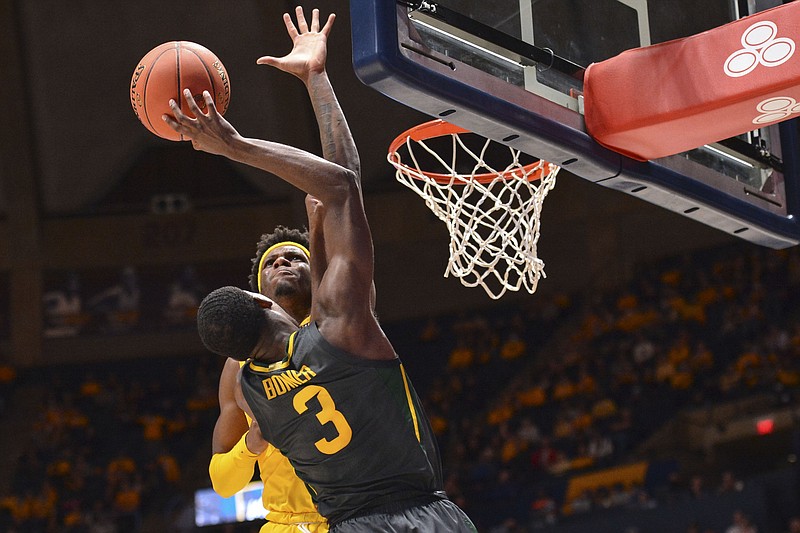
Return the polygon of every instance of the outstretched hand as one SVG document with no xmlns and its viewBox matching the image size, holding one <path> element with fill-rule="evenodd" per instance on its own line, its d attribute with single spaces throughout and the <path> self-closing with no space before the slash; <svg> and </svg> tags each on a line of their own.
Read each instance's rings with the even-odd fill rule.
<svg viewBox="0 0 800 533">
<path fill-rule="evenodd" d="M 186 102 L 186 109 L 197 118 L 192 118 L 182 111 L 174 99 L 169 102 L 174 118 L 166 114 L 161 117 L 170 127 L 187 139 L 191 141 L 195 149 L 218 155 L 228 156 L 232 150 L 232 143 L 241 136 L 232 125 L 220 115 L 216 108 L 212 97 L 208 91 L 204 91 L 202 95 L 207 113 L 204 113 L 193 97 L 189 89 L 184 89 L 183 96 Z"/>
<path fill-rule="evenodd" d="M 324 26 L 320 30 L 319 12 L 316 8 L 312 10 L 311 25 L 307 23 L 302 7 L 296 7 L 297 28 L 293 23 L 290 14 L 284 13 L 283 19 L 290 37 L 293 43 L 293 49 L 289 54 L 283 57 L 264 56 L 258 59 L 256 63 L 273 66 L 281 70 L 292 74 L 306 82 L 312 74 L 324 72 L 327 54 L 327 39 L 335 19 L 335 14 L 330 14 Z"/>
</svg>

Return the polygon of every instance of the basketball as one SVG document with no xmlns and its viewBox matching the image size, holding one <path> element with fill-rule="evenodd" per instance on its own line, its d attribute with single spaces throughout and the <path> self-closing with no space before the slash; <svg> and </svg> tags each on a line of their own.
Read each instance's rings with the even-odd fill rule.
<svg viewBox="0 0 800 533">
<path fill-rule="evenodd" d="M 225 67 L 215 54 L 203 46 L 189 41 L 170 41 L 155 47 L 144 56 L 136 67 L 131 78 L 130 91 L 131 104 L 136 115 L 142 124 L 154 134 L 165 139 L 175 141 L 185 140 L 160 118 L 165 114 L 171 114 L 169 99 L 175 100 L 183 112 L 194 118 L 193 114 L 186 109 L 186 102 L 182 92 L 184 88 L 189 88 L 200 109 L 204 110 L 206 106 L 202 94 L 206 89 L 212 95 L 218 112 L 223 115 L 228 107 L 230 99 L 230 81 Z"/>
</svg>

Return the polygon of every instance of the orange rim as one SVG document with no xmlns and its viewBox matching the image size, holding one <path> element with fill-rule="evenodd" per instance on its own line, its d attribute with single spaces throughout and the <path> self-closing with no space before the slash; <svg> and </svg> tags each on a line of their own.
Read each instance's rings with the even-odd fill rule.
<svg viewBox="0 0 800 533">
<path fill-rule="evenodd" d="M 420 173 L 440 184 L 449 184 L 452 180 L 453 175 L 430 172 L 411 167 L 400 161 L 400 157 L 397 151 L 409 139 L 416 141 L 421 141 L 453 134 L 472 133 L 471 131 L 455 125 L 440 119 L 436 119 L 410 128 L 396 137 L 389 147 L 389 160 L 395 167 L 416 179 L 421 179 L 414 175 Z M 500 176 L 506 179 L 513 179 L 518 177 L 518 169 L 497 173 L 486 173 L 470 175 L 455 174 L 463 178 L 469 178 L 480 183 L 489 183 Z M 529 182 L 541 179 L 546 172 L 545 167 L 550 165 L 546 162 L 541 160 L 521 167 Z"/>
</svg>

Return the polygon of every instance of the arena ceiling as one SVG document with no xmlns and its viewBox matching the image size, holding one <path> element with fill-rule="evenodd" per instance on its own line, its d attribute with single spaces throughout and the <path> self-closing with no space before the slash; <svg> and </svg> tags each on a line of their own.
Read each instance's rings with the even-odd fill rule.
<svg viewBox="0 0 800 533">
<path fill-rule="evenodd" d="M 232 98 L 227 117 L 244 135 L 276 140 L 317 151 L 316 124 L 302 84 L 290 75 L 254 63 L 260 55 L 283 55 L 292 48 L 281 19 L 282 12 L 293 12 L 295 2 L 267 0 L 235 0 L 105 2 L 98 0 L 75 0 L 70 2 L 2 0 L 2 54 L 5 59 L 3 96 L 12 121 L 5 121 L 6 135 L 14 138 L 4 143 L 3 158 L 29 158 L 37 209 L 43 216 L 64 215 L 91 212 L 151 151 L 185 153 L 186 147 L 156 138 L 138 123 L 130 107 L 128 92 L 131 75 L 139 59 L 153 46 L 169 40 L 191 40 L 205 45 L 218 55 L 227 68 L 231 78 Z M 363 156 L 365 182 L 391 181 L 391 175 L 384 159 L 389 141 L 406 128 L 426 118 L 415 111 L 395 103 L 359 83 L 352 70 L 348 2 L 342 0 L 321 2 L 323 16 L 332 11 L 338 16 L 330 41 L 328 69 Z M 286 186 L 238 168 L 266 198 L 285 196 Z M 9 197 L 10 186 L 0 187 L 0 208 L 5 212 L 18 197 Z M 16 176 L 2 172 L 3 183 L 19 179 L 19 171 Z M 171 177 L 160 177 L 165 186 Z"/>
<path fill-rule="evenodd" d="M 146 130 L 135 118 L 129 102 L 130 76 L 141 57 L 157 44 L 175 39 L 199 42 L 215 52 L 229 71 L 232 97 L 227 117 L 243 135 L 283 142 L 319 153 L 318 134 L 313 112 L 302 84 L 292 76 L 254 62 L 262 55 L 284 55 L 292 48 L 281 19 L 283 12 L 293 12 L 296 3 L 285 0 L 145 0 L 130 2 L 91 0 L 0 0 L 0 51 L 2 55 L 0 168 L 0 247 L 4 230 L 15 234 L 11 247 L 24 253 L 27 231 L 35 240 L 36 221 L 139 211 L 147 213 L 149 197 L 194 189 L 194 195 L 216 198 L 228 195 L 236 201 L 266 202 L 290 199 L 300 212 L 303 206 L 292 189 L 278 180 L 216 157 L 194 152 L 189 144 L 160 140 Z M 563 173 L 545 205 L 541 248 L 549 248 L 543 256 L 555 265 L 547 271 L 551 280 L 556 269 L 587 267 L 586 277 L 621 259 L 626 261 L 711 240 L 731 241 L 721 233 L 618 193 L 597 187 Z M 414 195 L 397 184 L 385 159 L 388 145 L 401 131 L 430 118 L 389 99 L 362 84 L 353 73 L 348 1 L 329 0 L 318 3 L 324 15 L 332 11 L 338 15 L 329 43 L 328 70 L 360 151 L 368 208 L 371 194 L 392 190 L 410 197 Z M 445 266 L 436 262 L 437 278 Z M 318 4 L 302 2 L 307 11 Z"/>
</svg>

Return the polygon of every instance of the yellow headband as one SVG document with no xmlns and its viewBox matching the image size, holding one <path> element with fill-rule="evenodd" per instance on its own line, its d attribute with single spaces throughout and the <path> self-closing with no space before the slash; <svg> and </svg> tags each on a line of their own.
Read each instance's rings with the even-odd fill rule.
<svg viewBox="0 0 800 533">
<path fill-rule="evenodd" d="M 257 285 L 259 293 L 261 293 L 262 284 L 261 279 L 261 272 L 263 268 L 264 262 L 269 253 L 277 248 L 284 246 L 293 246 L 298 248 L 303 251 L 310 261 L 310 251 L 304 246 L 296 242 L 288 241 L 283 241 L 270 246 L 261 256 L 257 272 Z"/>
</svg>

